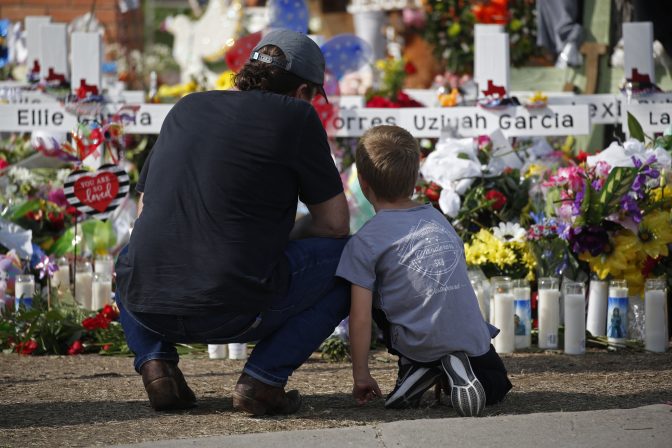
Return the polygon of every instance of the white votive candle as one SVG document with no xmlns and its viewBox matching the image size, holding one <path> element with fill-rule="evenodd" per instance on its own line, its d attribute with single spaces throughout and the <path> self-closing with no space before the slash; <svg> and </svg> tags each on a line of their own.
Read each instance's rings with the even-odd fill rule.
<svg viewBox="0 0 672 448">
<path fill-rule="evenodd" d="M 76 268 L 75 277 L 75 299 L 79 305 L 86 309 L 92 310 L 92 286 L 93 276 L 90 263 L 86 262 L 87 263 L 78 264 Z"/>
<path fill-rule="evenodd" d="M 628 291 L 627 282 L 620 280 L 610 281 L 606 323 L 608 343 L 623 344 L 627 338 L 628 318 Z"/>
<path fill-rule="evenodd" d="M 647 288 L 645 292 L 645 346 L 646 350 L 654 352 L 664 352 L 667 350 L 669 343 L 667 304 L 667 292 L 661 284 L 661 288 L 651 289 L 648 288 L 649 285 L 647 281 Z"/>
<path fill-rule="evenodd" d="M 61 292 L 69 290 L 70 286 L 70 268 L 69 264 L 58 264 L 58 270 L 54 272 L 51 282 L 53 287 L 57 288 Z"/>
<path fill-rule="evenodd" d="M 111 256 L 107 255 L 98 256 L 95 260 L 94 269 L 95 273 L 106 275 L 112 278 L 114 270 L 114 261 Z"/>
<path fill-rule="evenodd" d="M 208 353 L 210 359 L 227 359 L 228 355 L 228 348 L 227 344 L 208 344 Z"/>
<path fill-rule="evenodd" d="M 35 278 L 31 275 L 17 275 L 15 279 L 15 285 L 14 289 L 15 293 L 15 300 L 14 304 L 15 310 L 18 310 L 20 303 L 24 308 L 28 309 L 32 307 L 32 303 L 35 291 Z"/>
<path fill-rule="evenodd" d="M 559 302 L 560 292 L 556 289 L 540 289 L 538 292 L 538 322 L 539 348 L 546 349 L 556 349 L 558 346 L 559 308 Z"/>
<path fill-rule="evenodd" d="M 244 343 L 229 343 L 228 345 L 229 359 L 242 360 L 247 359 L 247 345 Z"/>
<path fill-rule="evenodd" d="M 513 353 L 515 346 L 514 311 L 514 296 L 510 293 L 495 293 L 494 297 L 495 307 L 495 326 L 500 329 L 500 333 L 494 338 L 494 347 L 498 353 Z"/>
<path fill-rule="evenodd" d="M 606 281 L 595 280 L 591 280 L 589 287 L 588 309 L 587 316 L 587 322 L 586 326 L 588 331 L 594 336 L 606 336 L 607 307 L 608 295 L 608 285 Z"/>
<path fill-rule="evenodd" d="M 531 345 L 531 303 L 530 301 L 531 291 L 529 286 L 525 286 L 521 287 L 513 287 L 513 294 L 515 299 L 514 304 L 514 322 L 515 348 L 520 349 L 529 348 Z"/>
<path fill-rule="evenodd" d="M 564 339 L 564 353 L 576 355 L 585 353 L 585 297 L 583 294 L 565 294 L 564 299 L 565 332 Z"/>
<path fill-rule="evenodd" d="M 96 273 L 97 274 L 93 274 L 91 309 L 98 310 L 104 307 L 105 305 L 110 304 L 112 291 L 111 278 L 110 276 Z"/>
<path fill-rule="evenodd" d="M 476 282 L 472 282 L 472 286 L 477 300 L 478 301 L 479 309 L 484 320 L 488 320 L 486 297 L 485 292 L 481 286 Z"/>
</svg>

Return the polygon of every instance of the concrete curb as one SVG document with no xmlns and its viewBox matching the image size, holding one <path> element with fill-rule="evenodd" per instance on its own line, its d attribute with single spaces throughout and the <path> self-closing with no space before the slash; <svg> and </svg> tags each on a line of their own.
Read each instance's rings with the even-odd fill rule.
<svg viewBox="0 0 672 448">
<path fill-rule="evenodd" d="M 560 413 L 544 413 L 476 418 L 455 418 L 402 421 L 371 426 L 251 434 L 170 440 L 117 446 L 139 448 L 215 447 L 256 448 L 271 446 L 278 448 L 288 447 L 299 448 L 342 448 L 351 447 L 372 448 L 452 446 L 464 448 L 480 448 L 494 446 L 510 446 L 514 448 L 577 447 L 614 448 L 618 447 L 669 448 L 672 437 L 672 406 L 660 404 L 638 408 Z"/>
</svg>

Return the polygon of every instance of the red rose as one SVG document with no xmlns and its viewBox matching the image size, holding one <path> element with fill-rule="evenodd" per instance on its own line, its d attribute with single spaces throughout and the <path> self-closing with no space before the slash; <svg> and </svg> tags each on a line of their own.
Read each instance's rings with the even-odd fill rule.
<svg viewBox="0 0 672 448">
<path fill-rule="evenodd" d="M 84 349 L 83 345 L 80 340 L 75 340 L 72 344 L 68 349 L 67 354 L 70 355 L 76 355 L 82 353 L 83 353 Z"/>
<path fill-rule="evenodd" d="M 0 159 L 0 169 L 4 169 L 6 167 L 10 165 L 5 159 L 1 158 Z"/>
<path fill-rule="evenodd" d="M 109 320 L 115 320 L 118 318 L 119 314 L 117 310 L 111 305 L 110 306 L 109 304 L 104 306 L 100 313 L 102 316 Z"/>
<path fill-rule="evenodd" d="M 98 328 L 104 329 L 108 328 L 111 321 L 111 320 L 99 314 L 99 315 L 95 316 L 98 322 Z"/>
<path fill-rule="evenodd" d="M 25 217 L 30 220 L 37 221 L 41 220 L 43 216 L 43 214 L 41 210 L 36 210 L 38 211 L 30 211 L 26 213 Z"/>
<path fill-rule="evenodd" d="M 413 99 L 404 92 L 400 91 L 397 96 L 397 101 L 398 107 L 424 107 L 424 105 L 414 99 Z"/>
<path fill-rule="evenodd" d="M 106 344 L 104 345 L 103 345 L 102 349 L 103 351 L 107 351 L 111 348 L 111 344 Z"/>
<path fill-rule="evenodd" d="M 427 188 L 425 191 L 425 195 L 429 200 L 433 202 L 437 202 L 439 200 L 440 194 L 439 192 L 431 188 Z"/>
<path fill-rule="evenodd" d="M 577 162 L 582 163 L 586 162 L 587 158 L 589 155 L 588 153 L 584 151 L 580 151 L 576 157 Z"/>
<path fill-rule="evenodd" d="M 484 194 L 485 199 L 489 201 L 493 201 L 492 204 L 492 208 L 497 211 L 501 210 L 507 202 L 507 197 L 500 192 L 496 190 L 490 190 Z"/>
<path fill-rule="evenodd" d="M 64 225 L 64 214 L 61 212 L 56 213 L 54 212 L 50 212 L 47 214 L 47 218 L 50 223 L 54 228 L 59 229 L 63 227 Z"/>
<path fill-rule="evenodd" d="M 90 330 L 95 330 L 97 327 L 97 319 L 96 319 L 92 317 L 88 317 L 83 320 L 81 324 L 87 330 L 92 331 Z"/>
<path fill-rule="evenodd" d="M 33 353 L 38 347 L 38 345 L 36 341 L 31 339 L 31 340 L 24 342 L 18 342 L 15 348 L 16 352 L 22 355 L 29 355 Z"/>
<path fill-rule="evenodd" d="M 417 73 L 417 69 L 413 63 L 409 61 L 407 63 L 406 61 L 404 68 L 404 72 L 408 75 L 412 75 L 416 73 Z"/>
<path fill-rule="evenodd" d="M 68 206 L 66 209 L 66 213 L 69 215 L 74 216 L 79 216 L 81 213 L 73 206 Z"/>
</svg>

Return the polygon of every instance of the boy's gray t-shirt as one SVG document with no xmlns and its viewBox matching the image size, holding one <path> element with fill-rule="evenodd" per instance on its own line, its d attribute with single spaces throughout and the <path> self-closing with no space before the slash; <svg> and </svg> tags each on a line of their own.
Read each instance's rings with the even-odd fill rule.
<svg viewBox="0 0 672 448">
<path fill-rule="evenodd" d="M 362 227 L 347 243 L 337 269 L 336 275 L 373 292 L 373 306 L 382 310 L 390 324 L 391 347 L 413 361 L 432 362 L 453 351 L 464 351 L 470 356 L 481 356 L 489 350 L 491 338 L 499 331 L 484 321 L 467 273 L 463 242 L 443 215 L 429 204 L 412 208 L 381 210 Z"/>
</svg>

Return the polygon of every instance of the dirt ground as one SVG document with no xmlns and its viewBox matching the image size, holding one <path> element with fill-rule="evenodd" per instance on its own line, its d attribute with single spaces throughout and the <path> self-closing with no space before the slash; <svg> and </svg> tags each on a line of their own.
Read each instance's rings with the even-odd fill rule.
<svg viewBox="0 0 672 448">
<path fill-rule="evenodd" d="M 216 435 L 369 425 L 401 420 L 457 417 L 456 412 L 449 406 L 434 402 L 432 393 L 427 393 L 422 408 L 400 411 L 385 410 L 381 399 L 359 408 L 351 397 L 351 372 L 349 363 L 326 363 L 316 354 L 290 378 L 289 388 L 298 388 L 305 399 L 298 414 L 291 416 L 252 418 L 232 411 L 231 393 L 244 361 L 209 360 L 206 354 L 183 356 L 180 366 L 199 400 L 198 408 L 180 413 L 156 413 L 149 406 L 140 378 L 133 370 L 130 358 L 92 355 L 67 357 L 21 357 L 17 355 L 0 355 L 0 447 L 34 446 L 38 447 L 107 445 L 177 438 L 191 438 Z M 486 408 L 485 416 L 637 407 L 672 401 L 672 352 L 657 354 L 629 351 L 609 352 L 592 348 L 585 356 L 572 356 L 549 352 L 526 352 L 503 356 L 514 388 L 502 404 Z M 385 394 L 391 390 L 396 376 L 396 360 L 384 352 L 374 352 L 370 368 Z"/>
</svg>

